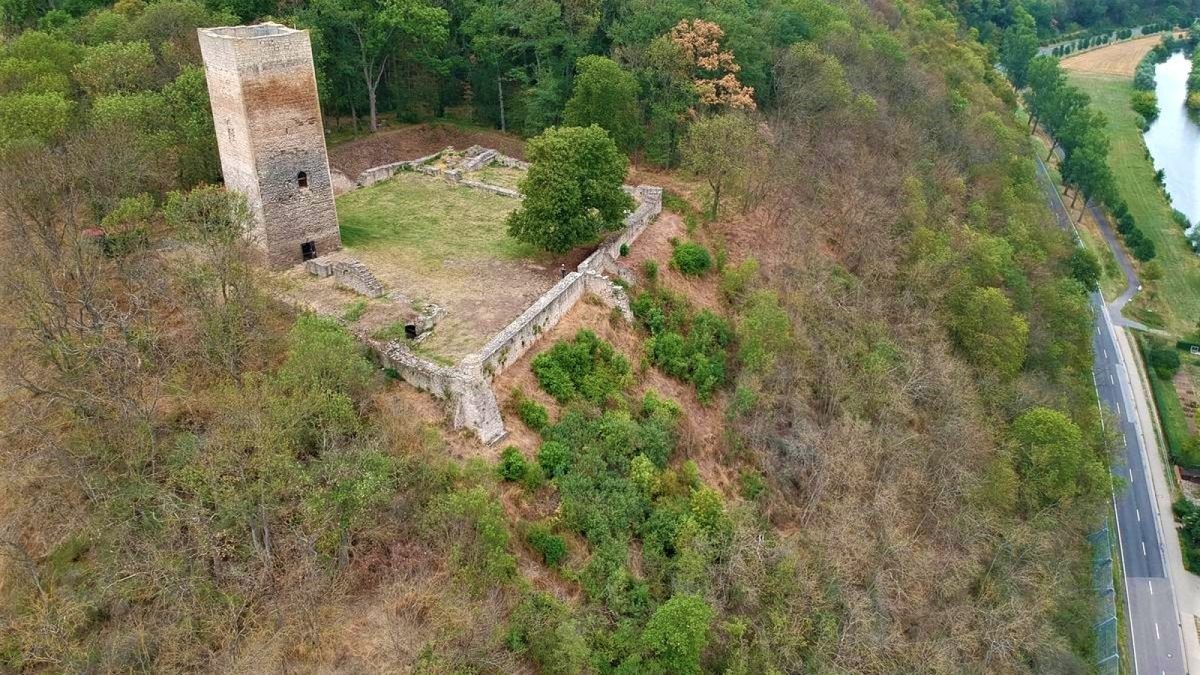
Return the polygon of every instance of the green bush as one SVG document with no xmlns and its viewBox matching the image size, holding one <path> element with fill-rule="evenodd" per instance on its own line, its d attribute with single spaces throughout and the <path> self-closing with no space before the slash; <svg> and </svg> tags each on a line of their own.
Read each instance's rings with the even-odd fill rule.
<svg viewBox="0 0 1200 675">
<path fill-rule="evenodd" d="M 531 527 L 526 536 L 527 541 L 531 547 L 541 555 L 544 562 L 551 567 L 559 567 L 566 558 L 567 554 L 567 546 L 563 537 L 553 534 L 547 526 L 539 524 Z"/>
<path fill-rule="evenodd" d="M 1181 363 L 1179 353 L 1175 348 L 1165 347 L 1160 348 L 1156 347 L 1151 349 L 1147 355 L 1147 361 L 1150 367 L 1153 368 L 1158 377 L 1164 380 L 1171 380 L 1180 367 Z"/>
<path fill-rule="evenodd" d="M 643 272 L 648 282 L 652 284 L 656 282 L 658 278 L 658 263 L 652 260 L 645 260 L 643 263 Z"/>
<path fill-rule="evenodd" d="M 1179 528 L 1182 553 L 1186 569 L 1194 573 L 1200 573 L 1200 508 L 1185 497 L 1181 497 L 1173 503 L 1173 512 L 1176 519 L 1180 524 Z"/>
<path fill-rule="evenodd" d="M 1143 91 L 1139 90 L 1132 93 L 1131 100 L 1131 107 L 1148 122 L 1154 121 L 1157 117 L 1159 113 L 1159 109 L 1154 91 Z"/>
<path fill-rule="evenodd" d="M 431 535 L 438 543 L 449 543 L 451 547 L 451 559 L 464 578 L 478 588 L 485 588 L 509 581 L 516 573 L 516 559 L 508 550 L 509 536 L 502 508 L 481 486 L 444 495 L 436 501 L 429 516 L 435 527 Z"/>
<path fill-rule="evenodd" d="M 647 354 L 651 363 L 668 375 L 692 383 L 702 401 L 707 399 L 728 380 L 728 351 L 733 339 L 733 330 L 725 320 L 708 310 L 692 313 L 685 300 L 666 293 L 644 292 L 637 296 L 631 304 L 632 312 L 653 335 L 647 343 Z"/>
<path fill-rule="evenodd" d="M 715 612 L 701 597 L 693 595 L 676 595 L 657 609 L 647 624 L 642 637 L 643 646 L 647 653 L 647 660 L 655 665 L 650 669 L 679 674 L 700 673 L 700 657 L 708 641 L 709 627 Z"/>
<path fill-rule="evenodd" d="M 720 292 L 726 301 L 732 304 L 741 300 L 749 288 L 751 283 L 758 273 L 759 263 L 752 257 L 740 263 L 723 269 L 719 286 Z"/>
<path fill-rule="evenodd" d="M 701 276 L 707 273 L 713 266 L 713 261 L 708 249 L 698 244 L 686 241 L 675 246 L 672 255 L 671 263 L 673 267 L 685 275 L 696 276 Z"/>
<path fill-rule="evenodd" d="M 517 404 L 518 417 L 531 429 L 539 432 L 546 427 L 549 422 L 549 414 L 546 408 L 537 402 L 527 398 L 522 397 Z"/>
<path fill-rule="evenodd" d="M 507 481 L 522 481 L 526 476 L 529 468 L 526 460 L 518 447 L 514 446 L 508 446 L 502 452 L 498 471 L 501 478 Z"/>
<path fill-rule="evenodd" d="M 599 405 L 617 394 L 628 384 L 630 372 L 628 361 L 614 350 L 611 345 L 601 340 L 592 331 L 580 330 L 573 340 L 559 342 L 533 359 L 532 368 L 540 386 L 561 404 L 580 399 Z"/>
<path fill-rule="evenodd" d="M 627 243 L 623 243 L 619 248 L 619 255 L 622 257 L 626 257 L 629 255 L 630 251 L 629 245 Z"/>
<path fill-rule="evenodd" d="M 542 592 L 536 592 L 527 596 L 512 613 L 511 626 L 506 642 L 511 650 L 525 654 L 538 666 L 540 671 L 549 675 L 567 675 L 589 671 L 593 658 L 586 639 L 581 632 L 579 623 L 573 618 L 570 608 L 552 595 Z"/>
<path fill-rule="evenodd" d="M 547 477 L 554 478 L 566 473 L 572 463 L 572 453 L 570 448 L 567 444 L 556 441 L 546 441 L 541 446 L 537 456 L 538 462 Z"/>
</svg>

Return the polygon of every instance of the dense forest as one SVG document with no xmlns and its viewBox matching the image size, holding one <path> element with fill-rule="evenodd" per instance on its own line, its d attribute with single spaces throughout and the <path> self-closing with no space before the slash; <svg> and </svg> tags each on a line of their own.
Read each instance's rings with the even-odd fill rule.
<svg viewBox="0 0 1200 675">
<path fill-rule="evenodd" d="M 1200 13 L 1200 9 L 1195 0 L 966 0 L 949 3 L 970 25 L 977 28 L 985 42 L 999 41 L 998 31 L 1019 23 L 1025 15 L 1030 18 L 1041 38 L 1048 39 L 1061 34 L 1090 29 L 1114 29 L 1164 21 L 1173 25 L 1188 24 L 1191 18 Z"/>
<path fill-rule="evenodd" d="M 0 461 L 0 665 L 22 672 L 324 670 L 410 672 L 1089 672 L 1092 659 L 1091 564 L 1085 536 L 1100 521 L 1112 487 L 1091 376 L 1091 316 L 1069 238 L 1046 212 L 1015 93 L 972 27 L 994 11 L 915 0 L 526 1 L 330 0 L 201 4 L 193 0 L 46 3 L 4 0 L 0 68 L 0 230 L 10 255 L 0 280 L 4 433 Z M 279 300 L 271 278 L 253 265 L 241 237 L 245 212 L 222 188 L 194 28 L 268 18 L 311 29 L 330 136 L 441 118 L 533 136 L 554 125 L 599 125 L 622 151 L 674 187 L 666 202 L 715 252 L 709 302 L 670 288 L 646 267 L 635 301 L 637 325 L 603 329 L 624 340 L 621 350 L 586 330 L 534 360 L 535 374 L 563 406 L 554 417 L 515 401 L 521 423 L 541 432 L 535 460 L 507 450 L 499 462 L 452 459 L 461 437 L 423 419 L 417 404 L 373 365 L 338 321 L 295 313 Z M 1133 16 L 1155 8 L 1066 2 L 1037 20 L 1085 23 L 1083 4 Z M 695 385 L 680 403 L 640 390 L 655 371 Z M 722 427 L 708 445 L 680 413 L 682 402 Z"/>
</svg>

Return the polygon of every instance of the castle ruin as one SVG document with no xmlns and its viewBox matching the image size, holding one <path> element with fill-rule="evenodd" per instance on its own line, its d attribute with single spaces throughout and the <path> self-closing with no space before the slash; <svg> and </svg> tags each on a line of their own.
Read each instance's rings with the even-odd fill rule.
<svg viewBox="0 0 1200 675">
<path fill-rule="evenodd" d="M 309 33 L 273 23 L 197 30 L 204 63 L 225 186 L 245 195 L 254 219 L 249 237 L 271 267 L 287 267 L 339 249 L 341 245 L 320 110 Z"/>
</svg>

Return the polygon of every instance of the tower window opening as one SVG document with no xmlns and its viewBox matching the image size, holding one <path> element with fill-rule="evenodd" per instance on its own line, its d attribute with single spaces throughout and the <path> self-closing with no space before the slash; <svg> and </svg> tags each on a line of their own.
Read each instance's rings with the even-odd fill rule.
<svg viewBox="0 0 1200 675">
<path fill-rule="evenodd" d="M 299 188 L 304 189 L 308 187 L 308 177 L 305 171 L 300 171 L 297 175 L 297 182 Z"/>
</svg>

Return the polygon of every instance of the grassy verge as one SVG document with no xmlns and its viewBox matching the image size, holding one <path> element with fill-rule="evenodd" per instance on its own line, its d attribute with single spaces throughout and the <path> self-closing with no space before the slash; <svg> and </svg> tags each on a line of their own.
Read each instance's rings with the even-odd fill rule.
<svg viewBox="0 0 1200 675">
<path fill-rule="evenodd" d="M 1091 74 L 1068 73 L 1070 80 L 1089 94 L 1095 107 L 1104 113 L 1108 121 L 1111 148 L 1109 159 L 1118 187 L 1138 225 L 1155 244 L 1159 263 L 1163 271 L 1162 279 L 1150 284 L 1131 303 L 1132 315 L 1150 325 L 1162 328 L 1181 336 L 1195 329 L 1195 317 L 1200 316 L 1200 258 L 1191 251 L 1180 228 L 1172 218 L 1172 209 L 1154 179 L 1155 170 L 1145 148 L 1137 118 L 1129 103 L 1133 89 L 1131 81 L 1125 78 Z"/>
<path fill-rule="evenodd" d="M 1114 535 L 1109 537 L 1110 552 L 1113 562 L 1113 568 L 1115 596 L 1114 600 L 1118 629 L 1118 648 L 1120 666 L 1118 671 L 1123 675 L 1133 675 L 1132 658 L 1132 647 L 1130 636 L 1127 612 L 1127 603 L 1124 572 L 1120 548 L 1120 538 L 1116 536 L 1117 530 L 1116 518 L 1114 509 L 1109 507 L 1107 519 L 1109 530 Z"/>
<path fill-rule="evenodd" d="M 1090 217 L 1085 217 L 1076 229 L 1085 248 L 1091 251 L 1101 263 L 1102 271 L 1100 282 L 1100 290 L 1106 301 L 1113 301 L 1126 289 L 1124 276 L 1114 254 Z M 1049 153 L 1049 146 L 1041 134 L 1032 136 L 1033 151 L 1044 157 Z M 1063 191 L 1061 175 L 1052 161 L 1046 164 L 1048 174 L 1061 195 Z M 1078 218 L 1071 212 L 1072 218 Z"/>
<path fill-rule="evenodd" d="M 1144 367 L 1150 383 L 1153 397 L 1164 439 L 1172 462 L 1185 467 L 1200 469 L 1200 458 L 1195 457 L 1190 440 L 1191 436 L 1187 421 L 1187 417 L 1173 384 L 1170 380 L 1161 378 L 1157 372 L 1146 362 L 1150 350 L 1156 347 L 1169 346 L 1165 341 L 1139 334 L 1138 339 Z"/>
</svg>

